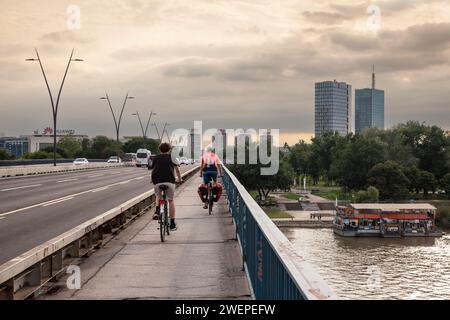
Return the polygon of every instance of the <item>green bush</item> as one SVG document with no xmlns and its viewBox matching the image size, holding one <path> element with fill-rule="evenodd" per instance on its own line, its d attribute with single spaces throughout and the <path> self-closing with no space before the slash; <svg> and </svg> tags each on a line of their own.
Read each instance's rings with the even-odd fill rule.
<svg viewBox="0 0 450 320">
<path fill-rule="evenodd" d="M 450 228 L 450 209 L 449 207 L 445 207 L 443 208 L 439 208 L 437 211 L 436 220 L 436 224 L 440 227 L 446 228 Z"/>
</svg>

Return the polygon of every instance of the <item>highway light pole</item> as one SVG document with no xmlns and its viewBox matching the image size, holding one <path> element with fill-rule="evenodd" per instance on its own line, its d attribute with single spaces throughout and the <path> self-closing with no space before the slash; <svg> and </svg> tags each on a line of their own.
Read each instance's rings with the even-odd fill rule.
<svg viewBox="0 0 450 320">
<path fill-rule="evenodd" d="M 144 140 L 146 136 L 145 133 L 142 123 L 140 116 L 138 111 L 135 112 L 137 113 L 133 113 L 131 114 L 137 116 L 141 129 L 143 138 Z"/>
<path fill-rule="evenodd" d="M 155 126 L 159 141 L 161 142 L 161 136 L 160 136 L 158 128 L 156 123 L 151 124 L 154 126 Z"/>
<path fill-rule="evenodd" d="M 64 84 L 70 65 L 72 61 L 81 62 L 85 60 L 81 59 L 73 59 L 74 48 L 72 51 L 68 61 L 62 81 L 60 85 L 59 91 L 57 96 L 56 103 L 54 103 L 53 95 L 49 86 L 47 78 L 37 49 L 35 47 L 36 58 L 25 59 L 28 61 L 35 61 L 39 62 L 40 67 L 46 84 L 50 99 L 52 108 L 53 122 L 53 165 L 56 166 L 56 145 L 57 123 L 57 116 L 59 105 L 61 95 Z"/>
<path fill-rule="evenodd" d="M 149 126 L 152 116 L 157 114 L 152 111 L 151 111 L 146 125 L 145 130 L 144 130 L 142 122 L 138 111 L 136 111 L 136 113 L 131 114 L 133 115 L 137 115 L 142 132 L 144 140 L 145 139 L 147 138 L 147 134 Z M 158 134 L 159 136 L 159 133 Z"/>
<path fill-rule="evenodd" d="M 100 97 L 101 100 L 107 100 L 109 106 L 112 114 L 115 126 L 116 132 L 116 138 L 117 142 L 119 142 L 119 138 L 120 126 L 122 117 L 127 101 L 131 99 L 135 99 L 136 98 L 128 95 L 130 94 L 127 93 L 124 100 L 123 104 L 118 121 L 117 120 L 113 109 L 108 95 L 106 92 L 104 97 Z"/>
<path fill-rule="evenodd" d="M 167 132 L 166 129 L 167 126 L 170 126 L 170 124 L 166 122 L 164 125 L 163 130 L 161 136 L 161 143 L 163 138 L 164 140 L 164 133 Z M 167 133 L 168 141 L 169 143 L 170 137 L 169 139 L 168 135 Z"/>
</svg>

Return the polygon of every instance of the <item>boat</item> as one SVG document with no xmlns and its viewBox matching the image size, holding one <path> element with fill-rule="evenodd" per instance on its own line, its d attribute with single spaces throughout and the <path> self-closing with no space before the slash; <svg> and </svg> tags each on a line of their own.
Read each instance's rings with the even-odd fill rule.
<svg viewBox="0 0 450 320">
<path fill-rule="evenodd" d="M 384 237 L 389 238 L 412 237 L 438 237 L 442 236 L 442 231 L 435 226 L 435 222 L 436 208 L 430 204 L 424 203 L 359 203 L 357 204 L 350 204 L 347 206 L 336 206 L 336 215 L 333 224 L 334 233 L 346 237 Z"/>
</svg>

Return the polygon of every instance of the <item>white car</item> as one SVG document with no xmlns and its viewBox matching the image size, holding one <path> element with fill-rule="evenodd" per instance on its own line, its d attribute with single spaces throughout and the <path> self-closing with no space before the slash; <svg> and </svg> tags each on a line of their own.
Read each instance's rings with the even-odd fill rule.
<svg viewBox="0 0 450 320">
<path fill-rule="evenodd" d="M 178 159 L 180 164 L 187 165 L 191 164 L 191 161 L 185 157 L 182 157 Z"/>
<path fill-rule="evenodd" d="M 121 157 L 114 156 L 111 156 L 107 161 L 107 163 L 120 163 L 123 161 L 119 158 Z"/>
<path fill-rule="evenodd" d="M 74 165 L 80 165 L 87 164 L 90 162 L 85 158 L 76 158 L 73 162 Z"/>
</svg>

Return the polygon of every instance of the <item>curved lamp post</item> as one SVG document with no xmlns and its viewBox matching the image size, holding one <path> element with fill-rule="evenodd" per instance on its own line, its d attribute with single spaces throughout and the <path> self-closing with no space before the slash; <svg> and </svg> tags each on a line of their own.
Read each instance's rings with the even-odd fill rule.
<svg viewBox="0 0 450 320">
<path fill-rule="evenodd" d="M 39 62 L 40 67 L 46 84 L 50 99 L 52 108 L 53 120 L 53 163 L 56 167 L 56 143 L 57 121 L 57 116 L 59 105 L 61 95 L 64 84 L 70 65 L 72 61 L 79 62 L 85 61 L 83 59 L 73 58 L 74 50 L 73 48 L 67 64 L 65 71 L 58 93 L 56 100 L 56 103 L 54 103 L 53 95 L 49 86 L 47 78 L 37 49 L 35 47 L 36 58 L 25 59 L 28 61 L 35 61 Z"/>
<path fill-rule="evenodd" d="M 128 93 L 126 94 L 121 111 L 119 117 L 118 122 L 117 120 L 110 101 L 109 97 L 107 93 L 106 92 L 104 97 L 100 97 L 101 100 L 107 100 L 109 106 L 112 114 L 115 126 L 116 134 L 116 138 L 117 142 L 119 142 L 119 138 L 120 126 L 122 117 L 127 101 L 131 99 L 135 99 L 135 97 L 129 96 Z"/>
</svg>

